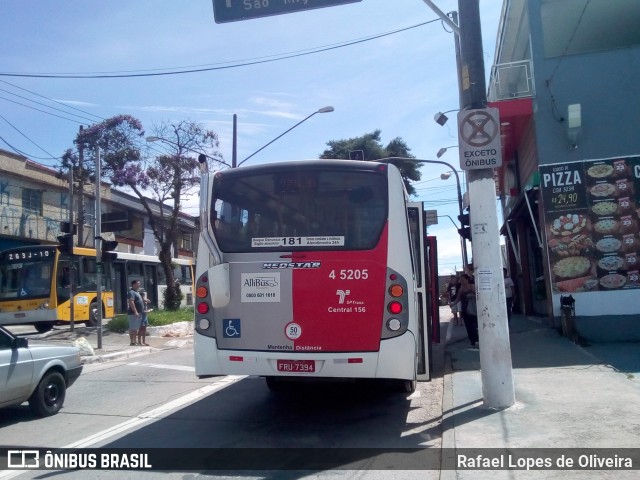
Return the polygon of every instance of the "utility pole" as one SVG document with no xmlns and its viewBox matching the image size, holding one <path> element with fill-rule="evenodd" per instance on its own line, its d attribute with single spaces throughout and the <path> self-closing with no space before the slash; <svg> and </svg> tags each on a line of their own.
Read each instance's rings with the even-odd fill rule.
<svg viewBox="0 0 640 480">
<path fill-rule="evenodd" d="M 506 408 L 515 403 L 505 292 L 499 241 L 499 234 L 495 198 L 495 182 L 493 176 L 493 168 L 470 169 L 467 175 L 469 187 L 473 261 L 477 302 L 481 370 L 484 404 L 491 408 Z M 483 53 L 479 9 L 479 0 L 459 0 L 460 32 L 460 42 L 462 65 L 460 92 L 463 110 L 484 109 L 487 104 Z M 463 150 L 460 148 L 461 166 L 463 161 Z"/>
<path fill-rule="evenodd" d="M 73 172 L 73 164 L 70 160 L 68 167 L 69 198 L 68 205 L 69 209 L 68 214 L 69 232 L 71 236 L 71 243 L 72 247 L 69 253 L 70 258 L 69 269 L 69 279 L 70 315 L 70 331 L 74 331 L 74 305 L 75 301 L 74 296 L 74 283 L 76 275 L 74 273 L 74 262 L 73 249 L 74 217 L 73 210 L 74 206 L 73 183 L 74 179 Z"/>
<path fill-rule="evenodd" d="M 232 154 L 232 163 L 231 167 L 236 169 L 237 165 L 237 115 L 233 113 L 233 127 Z"/>
<path fill-rule="evenodd" d="M 78 219 L 78 246 L 84 246 L 84 225 L 85 221 L 84 214 L 84 170 L 83 145 L 81 142 L 78 146 L 79 162 L 79 196 Z M 83 128 L 81 124 L 78 131 L 82 134 Z"/>
<path fill-rule="evenodd" d="M 96 217 L 95 222 L 94 232 L 96 255 L 96 277 L 97 317 L 97 348 L 102 349 L 102 279 L 104 266 L 102 262 L 101 212 L 101 193 L 100 189 L 101 183 L 101 166 L 100 151 L 98 145 L 95 148 L 95 199 L 96 203 L 95 208 L 95 213 Z"/>
</svg>

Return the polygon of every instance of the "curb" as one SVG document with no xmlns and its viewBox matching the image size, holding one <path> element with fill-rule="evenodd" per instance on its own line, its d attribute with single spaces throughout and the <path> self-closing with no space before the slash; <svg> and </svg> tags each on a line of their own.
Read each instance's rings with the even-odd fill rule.
<svg viewBox="0 0 640 480">
<path fill-rule="evenodd" d="M 152 347 L 150 348 L 134 349 L 126 351 L 127 350 L 118 351 L 102 354 L 98 354 L 91 356 L 81 357 L 81 364 L 86 365 L 84 364 L 102 363 L 146 354 L 151 353 L 155 350 L 159 350 Z"/>
<path fill-rule="evenodd" d="M 444 470 L 445 465 L 455 465 L 455 449 L 456 445 L 455 438 L 455 413 L 453 409 L 454 404 L 453 399 L 453 386 L 452 377 L 453 373 L 449 355 L 445 351 L 443 385 L 442 413 L 441 462 L 440 464 L 441 470 L 440 480 L 455 480 L 457 476 L 456 470 Z"/>
</svg>

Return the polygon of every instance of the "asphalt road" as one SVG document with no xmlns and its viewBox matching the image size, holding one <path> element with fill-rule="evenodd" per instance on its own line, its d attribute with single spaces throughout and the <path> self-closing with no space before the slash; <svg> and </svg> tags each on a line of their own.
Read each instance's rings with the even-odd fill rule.
<svg viewBox="0 0 640 480">
<path fill-rule="evenodd" d="M 272 393 L 260 377 L 219 377 L 199 380 L 194 376 L 192 348 L 161 351 L 121 361 L 87 365 L 79 380 L 70 388 L 63 408 L 59 414 L 42 420 L 34 417 L 26 405 L 0 410 L 0 427 L 4 445 L 52 449 L 61 448 L 166 448 L 175 455 L 184 455 L 184 465 L 162 477 L 185 479 L 193 449 L 205 449 L 215 455 L 230 447 L 249 468 L 260 468 L 261 463 L 255 463 L 256 453 L 265 448 L 276 454 L 291 451 L 304 454 L 309 449 L 363 449 L 356 468 L 346 471 L 339 458 L 321 464 L 327 468 L 320 468 L 322 478 L 388 478 L 397 472 L 384 471 L 384 464 L 370 452 L 412 448 L 429 448 L 438 451 L 441 445 L 442 391 L 442 371 L 436 371 L 432 381 L 418 384 L 418 390 L 410 396 L 394 392 L 379 383 L 319 383 L 298 385 L 285 393 Z M 42 478 L 51 474 L 58 478 L 153 478 L 153 472 L 93 471 L 82 470 L 61 472 L 2 472 L 0 478 Z M 228 472 L 200 471 L 200 475 L 229 478 L 317 478 L 316 473 L 299 471 L 274 472 L 238 470 Z M 438 478 L 439 468 L 426 471 L 403 471 L 399 478 Z"/>
</svg>

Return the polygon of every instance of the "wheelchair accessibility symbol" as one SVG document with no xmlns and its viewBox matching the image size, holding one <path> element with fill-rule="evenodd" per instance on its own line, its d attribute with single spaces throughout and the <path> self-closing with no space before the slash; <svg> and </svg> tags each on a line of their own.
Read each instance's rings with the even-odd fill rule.
<svg viewBox="0 0 640 480">
<path fill-rule="evenodd" d="M 240 319 L 223 319 L 223 338 L 241 338 L 241 323 Z"/>
</svg>

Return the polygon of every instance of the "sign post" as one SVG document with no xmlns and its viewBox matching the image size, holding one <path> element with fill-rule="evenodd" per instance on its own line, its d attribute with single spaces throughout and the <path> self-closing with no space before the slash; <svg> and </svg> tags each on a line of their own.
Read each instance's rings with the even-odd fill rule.
<svg viewBox="0 0 640 480">
<path fill-rule="evenodd" d="M 334 6 L 343 4 L 360 2 L 362 0 L 255 0 L 213 0 L 214 16 L 215 23 L 224 23 L 289 13 L 305 10 Z"/>
<path fill-rule="evenodd" d="M 497 108 L 482 108 L 484 109 L 463 110 L 458 113 L 459 146 L 460 164 L 461 169 L 468 170 L 495 168 L 502 165 L 502 155 L 500 131 L 499 112 Z"/>
<path fill-rule="evenodd" d="M 464 106 L 458 116 L 458 126 L 461 168 L 468 171 L 467 178 L 469 183 L 470 213 L 470 223 L 473 239 L 472 243 L 477 303 L 477 312 L 480 348 L 480 360 L 484 405 L 490 408 L 504 408 L 514 405 L 515 399 L 502 261 L 499 239 L 499 231 L 495 198 L 495 182 L 492 170 L 502 164 L 499 117 L 496 109 L 486 108 L 486 95 L 483 53 L 479 11 L 479 0 L 459 0 L 460 26 L 460 39 L 462 54 L 462 72 L 461 96 Z"/>
</svg>

